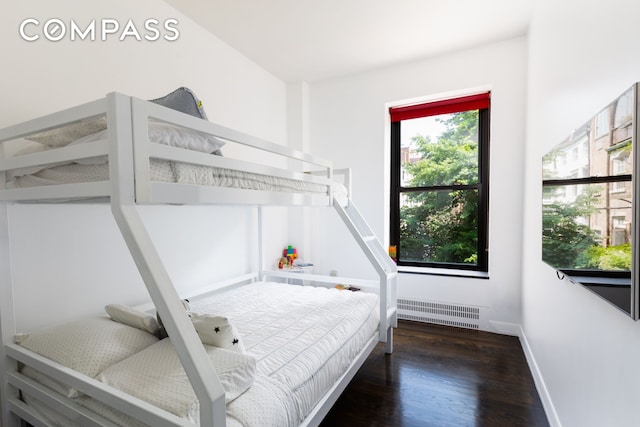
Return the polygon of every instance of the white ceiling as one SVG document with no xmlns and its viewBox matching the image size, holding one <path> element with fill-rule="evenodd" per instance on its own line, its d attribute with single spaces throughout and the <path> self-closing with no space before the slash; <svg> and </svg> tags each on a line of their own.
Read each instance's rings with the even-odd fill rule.
<svg viewBox="0 0 640 427">
<path fill-rule="evenodd" d="M 420 59 L 526 34 L 531 17 L 533 0 L 164 0 L 207 29 L 216 36 L 285 82 L 304 80 L 309 82 Z"/>
</svg>

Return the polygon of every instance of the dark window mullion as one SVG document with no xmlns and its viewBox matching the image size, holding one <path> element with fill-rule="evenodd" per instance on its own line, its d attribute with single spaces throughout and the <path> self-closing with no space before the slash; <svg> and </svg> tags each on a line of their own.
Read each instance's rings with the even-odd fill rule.
<svg viewBox="0 0 640 427">
<path fill-rule="evenodd" d="M 409 187 L 400 187 L 399 190 L 401 192 L 410 192 L 433 191 L 448 191 L 446 190 L 454 191 L 480 189 L 482 185 L 480 182 L 476 184 L 460 185 L 437 185 L 431 186 Z"/>
<path fill-rule="evenodd" d="M 400 251 L 400 187 L 401 165 L 401 121 L 391 123 L 391 169 L 390 220 L 390 245 L 397 246 L 398 260 Z"/>
<path fill-rule="evenodd" d="M 488 219 L 489 213 L 489 153 L 490 129 L 490 119 L 489 108 L 479 110 L 479 142 L 478 146 L 479 152 L 479 157 L 478 161 L 480 185 L 478 191 L 478 269 L 481 271 L 488 271 L 488 261 L 489 243 L 488 239 L 489 231 L 489 223 Z"/>
</svg>

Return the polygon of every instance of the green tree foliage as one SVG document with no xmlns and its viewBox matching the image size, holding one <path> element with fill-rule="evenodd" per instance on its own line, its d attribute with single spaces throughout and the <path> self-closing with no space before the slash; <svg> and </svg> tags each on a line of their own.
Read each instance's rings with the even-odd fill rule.
<svg viewBox="0 0 640 427">
<path fill-rule="evenodd" d="M 405 193 L 406 199 L 401 208 L 401 258 L 406 261 L 447 262 L 452 263 L 477 263 L 477 245 L 478 195 L 475 189 L 463 189 L 461 190 L 419 191 Z M 440 122 L 445 125 L 445 130 L 435 142 L 421 135 L 414 136 L 411 141 L 422 159 L 417 162 L 404 164 L 405 168 L 412 178 L 408 186 L 415 187 L 474 184 L 478 182 L 478 111 L 469 111 L 450 115 Z"/>
<path fill-rule="evenodd" d="M 590 215 L 591 211 L 585 203 L 585 198 L 576 198 L 576 202 L 569 204 L 556 203 L 543 206 L 543 222 L 542 245 L 543 261 L 556 268 L 575 269 L 578 257 L 585 251 L 594 246 L 599 245 L 596 234 L 588 227 L 579 223 L 577 219 Z"/>
<path fill-rule="evenodd" d="M 600 199 L 596 195 L 601 192 L 603 188 L 595 186 L 583 189 L 573 203 L 566 204 L 558 203 L 543 205 L 543 233 L 542 238 L 543 260 L 553 267 L 564 269 L 625 270 L 631 270 L 631 246 L 629 243 L 616 246 L 603 246 L 598 234 L 582 223 L 581 218 L 587 218 L 596 212 L 597 208 L 593 202 Z M 544 188 L 546 198 L 556 198 L 557 187 Z"/>
<path fill-rule="evenodd" d="M 610 271 L 614 270 L 627 271 L 631 271 L 631 244 L 627 243 L 621 245 L 605 247 L 599 245 L 590 247 L 578 256 L 576 264 L 581 268 L 604 270 Z"/>
</svg>

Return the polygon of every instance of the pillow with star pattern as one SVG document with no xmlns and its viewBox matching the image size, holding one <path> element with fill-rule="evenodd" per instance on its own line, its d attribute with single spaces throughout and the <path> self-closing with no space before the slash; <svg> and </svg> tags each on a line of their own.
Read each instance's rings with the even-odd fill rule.
<svg viewBox="0 0 640 427">
<path fill-rule="evenodd" d="M 205 344 L 243 353 L 245 352 L 245 348 L 237 331 L 227 318 L 210 314 L 189 312 L 189 316 L 195 329 L 199 336 L 203 344 Z"/>
</svg>

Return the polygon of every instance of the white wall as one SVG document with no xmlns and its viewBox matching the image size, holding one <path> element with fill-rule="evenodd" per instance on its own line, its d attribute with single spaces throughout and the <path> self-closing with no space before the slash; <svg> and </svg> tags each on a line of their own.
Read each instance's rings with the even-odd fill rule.
<svg viewBox="0 0 640 427">
<path fill-rule="evenodd" d="M 77 0 L 35 1 L 4 4 L 0 24 L 1 54 L 0 59 L 0 85 L 2 97 L 0 104 L 0 127 L 9 125 L 104 96 L 108 92 L 117 91 L 147 99 L 162 96 L 180 86 L 188 86 L 202 99 L 210 120 L 270 140 L 287 141 L 286 119 L 287 99 L 286 85 L 161 1 L 152 0 L 95 2 Z M 142 283 L 106 205 L 76 206 L 21 206 L 9 207 L 12 263 L 19 328 L 29 329 L 38 323 L 62 321 L 51 319 L 52 306 L 69 317 L 98 310 L 108 302 L 137 303 L 147 298 Z M 144 220 L 167 263 L 170 274 L 180 287 L 190 287 L 248 271 L 255 250 L 249 234 L 255 223 L 255 212 L 241 208 L 161 207 L 143 209 Z M 176 42 L 123 40 L 111 35 L 107 41 L 49 41 L 42 37 L 36 42 L 26 42 L 19 36 L 18 27 L 25 18 L 36 18 L 43 23 L 51 18 L 58 18 L 69 24 L 72 19 L 84 26 L 93 19 L 114 18 L 124 25 L 130 18 L 142 29 L 146 18 L 177 18 L 180 37 Z M 286 213 L 265 213 L 271 220 L 269 230 L 269 249 L 275 256 L 287 242 Z M 56 287 L 58 282 L 64 286 L 64 292 Z"/>
<path fill-rule="evenodd" d="M 538 381 L 553 425 L 568 427 L 638 426 L 638 397 L 640 393 L 640 325 L 588 291 L 556 278 L 554 271 L 541 262 L 541 156 L 640 78 L 640 58 L 637 54 L 637 45 L 640 35 L 637 19 L 640 13 L 640 3 L 623 0 L 614 0 L 607 2 L 569 0 L 561 2 L 546 0 L 538 2 L 529 35 L 528 108 L 525 181 L 523 259 L 523 329 L 537 366 Z"/>
<path fill-rule="evenodd" d="M 480 87 L 492 90 L 490 190 L 490 280 L 407 274 L 401 274 L 398 286 L 399 297 L 466 304 L 485 307 L 488 320 L 509 324 L 513 333 L 513 325 L 520 324 L 520 248 L 522 224 L 522 171 L 524 148 L 524 137 L 526 73 L 526 38 L 517 38 L 502 42 L 446 55 L 426 60 L 310 84 L 310 143 L 314 153 L 334 160 L 336 167 L 352 167 L 354 176 L 354 200 L 377 235 L 383 242 L 388 242 L 388 150 L 389 136 L 387 103 Z M 323 274 L 335 269 L 344 276 L 365 274 L 373 278 L 374 273 L 345 232 L 346 228 L 329 212 L 318 212 L 330 225 L 325 228 L 316 228 L 314 238 L 314 262 Z M 487 323 L 482 327 L 493 330 L 505 325 Z"/>
</svg>

